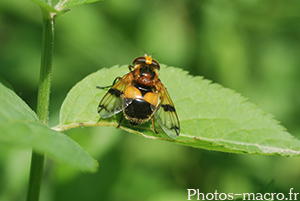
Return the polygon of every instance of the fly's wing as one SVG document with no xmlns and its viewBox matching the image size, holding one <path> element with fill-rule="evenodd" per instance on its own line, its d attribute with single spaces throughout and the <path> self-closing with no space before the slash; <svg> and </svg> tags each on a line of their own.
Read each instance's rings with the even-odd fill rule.
<svg viewBox="0 0 300 201">
<path fill-rule="evenodd" d="M 128 106 L 131 102 L 127 99 L 126 99 L 123 93 L 125 88 L 131 81 L 132 77 L 131 73 L 128 73 L 128 74 L 119 79 L 108 91 L 104 96 L 100 102 L 98 107 L 98 111 L 99 115 L 103 118 L 107 118 L 112 116 L 113 115 L 118 113 Z"/>
<path fill-rule="evenodd" d="M 171 138 L 175 138 L 179 135 L 180 131 L 180 126 L 178 117 L 173 103 L 167 91 L 167 90 L 162 83 L 159 83 L 160 88 L 161 88 L 160 92 L 160 96 L 161 100 L 160 105 L 154 115 L 159 123 L 163 129 Z"/>
</svg>

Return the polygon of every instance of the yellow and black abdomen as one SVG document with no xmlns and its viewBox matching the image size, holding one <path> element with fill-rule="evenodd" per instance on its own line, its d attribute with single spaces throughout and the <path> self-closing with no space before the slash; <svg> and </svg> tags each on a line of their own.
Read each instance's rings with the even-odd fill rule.
<svg viewBox="0 0 300 201">
<path fill-rule="evenodd" d="M 130 104 L 123 110 L 125 115 L 126 119 L 128 119 L 131 125 L 137 125 L 141 123 L 143 123 L 149 120 L 153 115 L 158 104 L 158 100 L 159 100 L 158 96 L 154 91 L 153 93 L 152 88 L 147 87 L 139 85 L 134 86 L 132 85 L 125 89 L 124 94 L 124 95 L 128 101 L 129 100 Z"/>
</svg>

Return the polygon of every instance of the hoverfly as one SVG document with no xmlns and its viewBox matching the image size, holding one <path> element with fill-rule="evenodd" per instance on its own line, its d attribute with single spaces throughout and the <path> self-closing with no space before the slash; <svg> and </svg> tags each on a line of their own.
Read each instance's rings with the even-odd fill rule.
<svg viewBox="0 0 300 201">
<path fill-rule="evenodd" d="M 127 119 L 132 126 L 147 122 L 151 118 L 154 132 L 158 134 L 155 127 L 154 118 L 155 117 L 162 128 L 172 139 L 178 136 L 180 132 L 180 127 L 178 117 L 173 103 L 167 91 L 167 90 L 158 77 L 158 71 L 160 70 L 160 66 L 158 62 L 147 55 L 136 58 L 133 62 L 133 66 L 129 65 L 130 72 L 122 77 L 117 77 L 111 86 L 105 87 L 97 87 L 102 89 L 111 87 L 99 103 L 98 110 L 99 115 L 103 118 L 107 118 L 123 110 L 122 116 L 117 128 L 119 128 L 124 117 Z"/>
</svg>

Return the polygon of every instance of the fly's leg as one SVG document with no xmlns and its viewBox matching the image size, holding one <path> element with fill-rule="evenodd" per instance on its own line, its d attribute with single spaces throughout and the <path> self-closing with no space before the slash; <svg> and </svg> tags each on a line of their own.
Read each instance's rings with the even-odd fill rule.
<svg viewBox="0 0 300 201">
<path fill-rule="evenodd" d="M 153 129 L 156 134 L 159 134 L 156 129 L 155 126 L 154 119 L 153 115 L 151 119 L 152 121 Z"/>
<path fill-rule="evenodd" d="M 102 89 L 111 88 L 117 81 L 121 79 L 121 77 L 116 77 L 112 85 L 102 87 L 98 86 L 95 86 L 99 89 Z"/>
<path fill-rule="evenodd" d="M 123 120 L 124 115 L 122 111 L 122 115 L 119 123 L 117 127 L 116 128 L 118 129 L 120 127 Z"/>
</svg>

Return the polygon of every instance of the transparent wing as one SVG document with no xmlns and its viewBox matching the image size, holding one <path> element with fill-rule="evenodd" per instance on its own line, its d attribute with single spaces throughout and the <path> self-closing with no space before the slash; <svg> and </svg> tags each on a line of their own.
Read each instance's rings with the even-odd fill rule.
<svg viewBox="0 0 300 201">
<path fill-rule="evenodd" d="M 159 84 L 161 88 L 160 95 L 161 100 L 160 105 L 154 115 L 158 122 L 166 133 L 172 138 L 176 138 L 179 135 L 180 131 L 180 126 L 178 117 L 173 103 L 166 89 L 162 83 Z"/>
<path fill-rule="evenodd" d="M 132 75 L 130 73 L 121 78 L 114 84 L 113 85 L 104 96 L 100 102 L 98 107 L 98 111 L 99 115 L 103 118 L 107 118 L 112 116 L 113 115 L 118 113 L 128 106 L 130 103 L 130 101 L 124 97 L 123 91 L 130 81 Z"/>
</svg>

